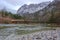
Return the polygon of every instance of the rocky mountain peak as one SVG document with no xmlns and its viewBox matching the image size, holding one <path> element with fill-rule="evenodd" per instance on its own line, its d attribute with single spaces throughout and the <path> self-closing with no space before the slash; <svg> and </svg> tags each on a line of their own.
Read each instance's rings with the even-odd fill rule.
<svg viewBox="0 0 60 40">
<path fill-rule="evenodd" d="M 49 2 L 41 2 L 43 3 L 35 4 L 31 4 L 29 5 L 25 4 L 21 7 L 19 8 L 17 12 L 19 15 L 23 15 L 25 13 L 33 13 L 38 11 L 42 9 L 48 5 L 49 4 L 51 3 Z"/>
</svg>

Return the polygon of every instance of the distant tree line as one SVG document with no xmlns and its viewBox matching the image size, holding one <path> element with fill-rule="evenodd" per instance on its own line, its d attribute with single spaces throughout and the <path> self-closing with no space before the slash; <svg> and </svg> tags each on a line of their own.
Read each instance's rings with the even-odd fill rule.
<svg viewBox="0 0 60 40">
<path fill-rule="evenodd" d="M 20 15 L 16 14 L 6 11 L 2 11 L 4 10 L 0 11 L 1 18 L 2 17 L 9 17 L 15 19 L 21 19 L 22 17 Z"/>
</svg>

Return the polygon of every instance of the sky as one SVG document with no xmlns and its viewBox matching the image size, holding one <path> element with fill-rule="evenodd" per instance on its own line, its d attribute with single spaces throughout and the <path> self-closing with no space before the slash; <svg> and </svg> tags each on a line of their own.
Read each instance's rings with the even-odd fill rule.
<svg viewBox="0 0 60 40">
<path fill-rule="evenodd" d="M 0 7 L 6 7 L 13 10 L 18 10 L 22 5 L 27 4 L 28 5 L 33 3 L 34 4 L 44 2 L 49 1 L 53 1 L 51 0 L 0 0 Z"/>
</svg>

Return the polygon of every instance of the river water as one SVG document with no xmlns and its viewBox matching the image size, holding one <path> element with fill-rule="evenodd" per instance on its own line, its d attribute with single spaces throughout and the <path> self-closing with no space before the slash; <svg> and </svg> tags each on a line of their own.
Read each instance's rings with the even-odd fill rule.
<svg viewBox="0 0 60 40">
<path fill-rule="evenodd" d="M 43 25 L 43 24 L 33 24 L 33 25 L 29 25 L 29 24 L 0 24 L 0 26 L 3 26 L 7 28 L 2 28 L 2 29 L 0 29 L 0 40 L 4 40 L 6 37 L 10 36 L 11 34 L 15 34 L 16 33 L 16 30 L 29 30 L 30 31 L 30 30 L 39 30 L 39 29 L 45 28 Z M 7 27 L 6 27 L 7 26 Z"/>
</svg>

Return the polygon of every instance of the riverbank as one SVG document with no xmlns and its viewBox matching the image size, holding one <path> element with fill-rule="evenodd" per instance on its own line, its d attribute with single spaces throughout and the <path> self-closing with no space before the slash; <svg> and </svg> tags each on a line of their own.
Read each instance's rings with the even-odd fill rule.
<svg viewBox="0 0 60 40">
<path fill-rule="evenodd" d="M 47 34 L 49 30 L 49 32 L 52 31 L 50 32 L 59 31 L 60 33 L 60 27 L 46 27 L 46 24 L 4 24 L 5 25 L 1 24 L 3 25 L 0 25 L 1 26 L 0 29 L 1 27 L 0 32 L 0 40 L 24 40 L 25 37 L 26 39 L 27 40 L 29 39 L 27 38 L 29 35 L 29 38 L 32 36 L 31 40 L 32 40 L 32 39 L 34 36 L 34 34 L 36 35 L 42 32 L 42 30 L 44 34 L 46 32 Z M 39 39 L 40 40 L 39 38 L 37 39 L 35 38 L 34 40 L 36 39 L 37 40 Z M 51 25 L 49 24 L 47 24 L 47 25 Z M 35 34 L 35 33 L 36 33 L 37 34 Z M 30 37 L 30 35 L 31 35 L 31 36 Z M 42 40 L 42 39 L 41 38 L 41 40 Z"/>
<path fill-rule="evenodd" d="M 53 30 L 51 30 L 41 31 L 29 34 L 21 35 L 17 35 L 13 34 L 7 37 L 5 40 L 60 40 L 60 27 L 59 29 Z"/>
</svg>

